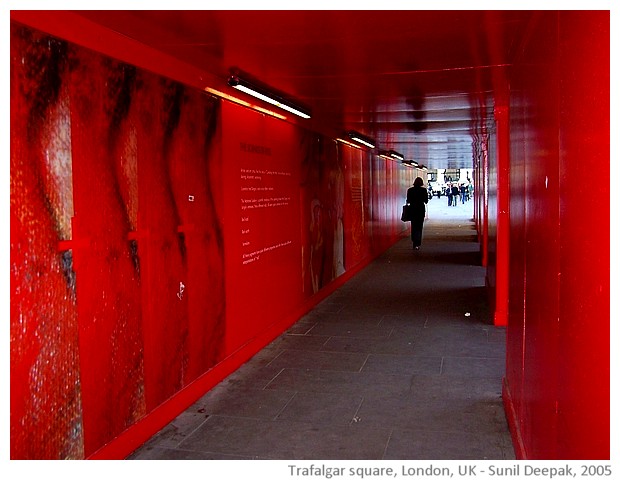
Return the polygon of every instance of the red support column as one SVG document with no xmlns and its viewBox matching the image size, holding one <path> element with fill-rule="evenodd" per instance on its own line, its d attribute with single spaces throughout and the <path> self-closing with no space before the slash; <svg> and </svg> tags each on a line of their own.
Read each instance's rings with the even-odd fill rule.
<svg viewBox="0 0 620 480">
<path fill-rule="evenodd" d="M 509 242 L 510 224 L 509 220 L 510 184 L 509 180 L 510 168 L 509 154 L 510 150 L 509 137 L 509 106 L 499 105 L 494 108 L 497 137 L 497 221 L 496 244 L 496 296 L 494 322 L 496 326 L 505 326 L 508 322 L 509 276 Z"/>
<path fill-rule="evenodd" d="M 479 187 L 480 204 L 482 221 L 481 250 L 482 258 L 481 265 L 486 268 L 488 264 L 488 218 L 489 214 L 488 209 L 488 173 L 489 169 L 488 160 L 488 148 L 487 144 L 488 138 L 486 136 L 481 151 L 480 188 Z"/>
</svg>

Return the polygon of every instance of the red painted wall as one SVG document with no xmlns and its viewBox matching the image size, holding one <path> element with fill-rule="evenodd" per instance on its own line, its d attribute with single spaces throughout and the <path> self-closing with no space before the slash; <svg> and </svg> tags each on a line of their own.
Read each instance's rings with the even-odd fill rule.
<svg viewBox="0 0 620 480">
<path fill-rule="evenodd" d="M 559 156 L 560 195 L 559 202 L 559 262 L 561 274 L 559 281 L 559 311 L 560 315 L 558 352 L 563 364 L 558 373 L 558 458 L 609 458 L 610 372 L 609 366 L 610 326 L 610 193 L 605 187 L 610 184 L 610 122 L 610 52 L 609 48 L 610 20 L 608 12 L 582 14 L 578 12 L 561 12 L 560 17 L 559 64 L 561 81 Z M 576 165 L 585 165 L 589 171 L 597 171 L 600 188 L 593 188 Z M 575 251 L 586 251 L 591 255 L 575 255 Z M 584 236 L 584 220 L 587 232 Z"/>
<path fill-rule="evenodd" d="M 556 458 L 556 428 L 555 401 L 558 363 L 557 354 L 558 282 L 558 151 L 557 136 L 558 129 L 557 102 L 558 74 L 556 68 L 557 42 L 539 39 L 537 43 L 526 46 L 522 56 L 532 61 L 517 64 L 512 77 L 512 95 L 517 107 L 512 111 L 511 126 L 511 195 L 510 199 L 511 231 L 509 322 L 508 335 L 511 339 L 511 353 L 508 357 L 507 383 L 520 416 L 521 436 L 528 458 Z M 556 30 L 556 22 L 548 20 L 534 25 L 544 31 Z M 539 35 L 544 33 L 540 30 L 534 32 Z M 545 425 L 540 430 L 535 425 Z"/>
<path fill-rule="evenodd" d="M 406 232 L 399 213 L 413 170 L 268 116 L 211 97 L 198 90 L 15 23 L 11 36 L 11 459 L 123 458 L 328 294 Z"/>
<path fill-rule="evenodd" d="M 541 12 L 533 17 L 529 37 L 522 47 L 510 76 L 510 212 L 509 317 L 507 331 L 507 367 L 504 394 L 515 446 L 520 457 L 531 459 L 609 459 L 609 196 L 605 186 L 609 184 L 609 12 Z M 595 181 L 604 188 L 591 190 L 592 178 L 583 178 L 584 168 L 597 176 Z"/>
</svg>

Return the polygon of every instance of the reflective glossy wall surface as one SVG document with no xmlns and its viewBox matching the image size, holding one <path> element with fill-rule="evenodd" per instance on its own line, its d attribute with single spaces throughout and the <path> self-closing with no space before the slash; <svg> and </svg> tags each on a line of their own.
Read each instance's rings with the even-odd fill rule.
<svg viewBox="0 0 620 480">
<path fill-rule="evenodd" d="M 609 320 L 609 118 L 609 12 L 539 12 L 532 22 L 531 35 L 520 51 L 511 75 L 510 164 L 510 270 L 506 384 L 515 417 L 511 419 L 516 448 L 521 456 L 532 459 L 609 459 Z"/>
</svg>

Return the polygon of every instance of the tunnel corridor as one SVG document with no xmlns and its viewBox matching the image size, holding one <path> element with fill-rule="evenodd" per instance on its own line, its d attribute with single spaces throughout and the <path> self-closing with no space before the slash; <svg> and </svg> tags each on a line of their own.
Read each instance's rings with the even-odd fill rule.
<svg viewBox="0 0 620 480">
<path fill-rule="evenodd" d="M 14 460 L 163 458 L 308 459 L 312 457 L 362 459 L 611 460 L 610 257 L 610 10 L 595 10 L 10 10 L 10 31 L 10 457 Z M 467 204 L 447 208 L 444 197 L 431 199 L 422 248 L 414 252 L 400 215 L 406 189 L 419 177 L 425 186 L 446 171 L 469 173 L 457 181 L 473 185 L 473 198 Z"/>
</svg>

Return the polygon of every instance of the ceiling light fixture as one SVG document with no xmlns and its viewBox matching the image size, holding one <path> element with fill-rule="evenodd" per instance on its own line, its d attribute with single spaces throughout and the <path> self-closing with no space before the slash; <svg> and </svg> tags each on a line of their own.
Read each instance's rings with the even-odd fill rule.
<svg viewBox="0 0 620 480">
<path fill-rule="evenodd" d="M 261 87 L 255 85 L 237 76 L 231 76 L 228 81 L 228 85 L 234 88 L 285 110 L 306 119 L 310 118 L 310 113 L 306 110 L 285 99 L 280 96 Z"/>
<path fill-rule="evenodd" d="M 354 131 L 349 131 L 348 135 L 350 139 L 357 142 L 369 147 L 370 148 L 375 148 L 375 141 L 369 137 L 367 137 L 359 133 Z"/>
</svg>

